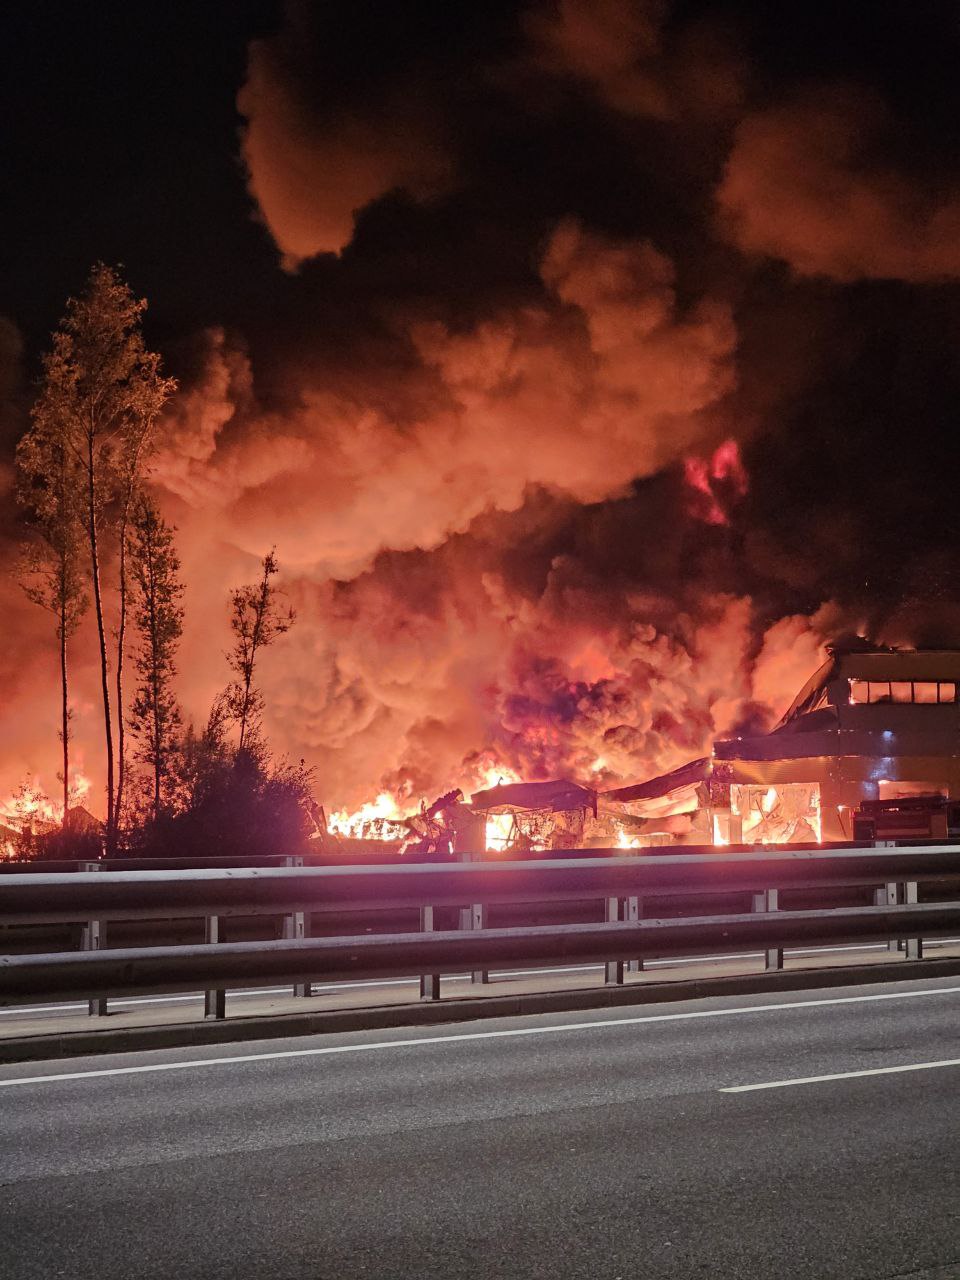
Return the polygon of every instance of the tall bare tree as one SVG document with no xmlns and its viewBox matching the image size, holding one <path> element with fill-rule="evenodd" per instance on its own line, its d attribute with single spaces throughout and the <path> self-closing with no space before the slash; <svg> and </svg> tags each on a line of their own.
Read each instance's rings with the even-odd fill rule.
<svg viewBox="0 0 960 1280">
<path fill-rule="evenodd" d="M 132 513 L 140 495 L 140 485 L 152 445 L 155 417 L 144 418 L 134 423 L 122 441 L 117 457 L 116 479 L 118 569 L 118 611 L 116 645 L 117 754 L 117 776 L 115 809 L 119 823 L 122 812 L 126 767 L 124 704 L 123 683 L 128 597 L 127 567 L 128 537 Z"/>
<path fill-rule="evenodd" d="M 116 849 L 118 810 L 116 802 L 114 746 L 102 572 L 105 538 L 115 530 L 131 456 L 142 457 L 144 443 L 175 383 L 161 376 L 159 355 L 146 350 L 140 327 L 146 301 L 136 299 L 115 270 L 101 263 L 94 266 L 82 296 L 68 300 L 66 312 L 53 337 L 52 351 L 44 358 L 44 383 L 33 411 L 34 421 L 61 438 L 72 461 L 79 465 L 83 489 L 83 512 L 99 641 L 106 760 L 107 854 Z"/>
<path fill-rule="evenodd" d="M 258 726 L 263 707 L 262 696 L 254 685 L 255 666 L 260 651 L 289 629 L 296 617 L 292 608 L 282 609 L 277 590 L 271 579 L 279 572 L 274 547 L 263 559 L 261 577 L 257 583 L 240 587 L 232 593 L 231 627 L 235 638 L 234 646 L 226 657 L 237 678 L 227 689 L 226 696 L 230 714 L 239 725 L 239 750 L 243 750 L 250 735 Z"/>
<path fill-rule="evenodd" d="M 29 599 L 55 615 L 60 665 L 63 814 L 65 822 L 69 805 L 69 775 L 70 721 L 67 646 L 89 604 L 84 582 L 83 561 L 84 548 L 77 465 L 56 425 L 36 417 L 19 443 L 16 456 L 19 501 L 23 506 L 36 536 L 24 546 L 19 565 L 20 582 Z"/>
<path fill-rule="evenodd" d="M 133 659 L 138 681 L 128 724 L 138 744 L 137 758 L 149 767 L 152 775 L 152 806 L 154 821 L 158 821 L 171 784 L 176 738 L 182 719 L 171 684 L 176 673 L 175 656 L 182 631 L 183 610 L 180 604 L 183 588 L 179 575 L 180 563 L 174 544 L 174 533 L 147 498 L 139 496 L 129 515 L 129 557 L 133 590 L 133 619 L 140 640 Z"/>
</svg>

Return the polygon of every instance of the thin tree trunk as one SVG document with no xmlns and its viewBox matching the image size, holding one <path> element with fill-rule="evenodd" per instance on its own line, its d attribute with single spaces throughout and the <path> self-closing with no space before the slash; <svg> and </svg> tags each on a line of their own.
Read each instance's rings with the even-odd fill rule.
<svg viewBox="0 0 960 1280">
<path fill-rule="evenodd" d="M 154 638 L 152 658 L 152 681 L 154 706 L 153 710 L 154 718 L 154 820 L 159 822 L 161 797 L 162 757 L 162 734 L 161 717 L 159 701 L 160 695 L 160 685 L 157 654 L 157 646 Z"/>
<path fill-rule="evenodd" d="M 243 752 L 245 737 L 247 720 L 249 711 L 250 691 L 252 674 L 245 678 L 244 687 L 244 695 L 240 725 L 239 746 L 239 751 Z"/>
<path fill-rule="evenodd" d="M 61 730 L 63 753 L 63 812 L 62 827 L 66 827 L 69 802 L 69 722 L 68 699 L 68 676 L 66 648 L 67 632 L 66 602 L 65 591 L 61 589 L 60 626 L 59 630 L 62 707 L 62 726 Z"/>
<path fill-rule="evenodd" d="M 149 568 L 151 654 L 151 679 L 153 694 L 153 708 L 154 788 L 154 820 L 158 823 L 160 814 L 161 782 L 162 767 L 161 756 L 161 745 L 162 733 L 160 707 L 160 689 L 157 623 L 157 610 L 154 556 L 151 552 Z"/>
<path fill-rule="evenodd" d="M 101 681 L 105 728 L 107 786 L 106 852 L 109 857 L 114 854 L 116 845 L 116 827 L 114 777 L 114 759 L 112 725 L 109 690 L 108 663 L 99 567 L 99 555 L 96 522 L 96 503 L 92 439 L 89 444 L 87 465 L 88 481 L 88 529 L 91 553 L 91 573 L 93 585 L 99 644 L 101 671 Z"/>
<path fill-rule="evenodd" d="M 162 756 L 161 740 L 162 734 L 158 701 L 159 695 L 159 682 L 157 678 L 155 665 L 153 682 L 154 692 L 154 816 L 155 821 L 159 821 L 161 796 Z"/>
<path fill-rule="evenodd" d="M 116 678 L 118 729 L 118 774 L 116 798 L 117 824 L 120 820 L 125 778 L 125 735 L 122 678 L 123 674 L 126 615 L 126 532 L 136 487 L 136 479 L 146 435 L 145 429 L 140 436 L 132 462 L 124 496 L 119 532 L 119 617 Z"/>
<path fill-rule="evenodd" d="M 117 824 L 119 826 L 121 816 L 125 773 L 125 751 L 122 678 L 123 671 L 126 615 L 126 541 L 127 507 L 126 504 L 120 526 L 119 564 L 119 618 L 116 669 L 118 771 L 115 803 Z"/>
<path fill-rule="evenodd" d="M 240 728 L 239 751 L 243 751 L 248 716 L 250 707 L 252 682 L 256 655 L 259 645 L 263 622 L 269 600 L 269 582 L 266 567 L 261 585 L 260 599 L 257 606 L 254 626 L 251 636 L 251 643 L 249 659 L 244 675 L 244 697 Z"/>
</svg>

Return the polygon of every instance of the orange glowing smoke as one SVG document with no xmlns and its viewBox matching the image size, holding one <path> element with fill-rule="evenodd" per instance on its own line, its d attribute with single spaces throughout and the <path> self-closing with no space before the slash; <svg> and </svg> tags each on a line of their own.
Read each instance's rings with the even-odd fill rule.
<svg viewBox="0 0 960 1280">
<path fill-rule="evenodd" d="M 721 226 L 728 239 L 745 252 L 785 260 L 798 275 L 830 277 L 837 280 L 894 279 L 916 282 L 956 279 L 960 272 L 960 187 L 951 179 L 919 183 L 913 175 L 877 163 L 878 142 L 899 129 L 878 98 L 862 90 L 821 88 L 750 114 L 739 123 L 717 196 Z"/>
</svg>

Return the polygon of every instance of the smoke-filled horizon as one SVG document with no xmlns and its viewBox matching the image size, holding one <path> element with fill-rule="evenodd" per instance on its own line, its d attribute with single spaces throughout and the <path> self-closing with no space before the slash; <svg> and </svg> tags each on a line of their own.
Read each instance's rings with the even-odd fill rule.
<svg viewBox="0 0 960 1280">
<path fill-rule="evenodd" d="M 120 263 L 136 294 L 148 296 L 147 336 L 181 383 L 160 427 L 149 487 L 176 533 L 186 587 L 178 688 L 187 718 L 201 723 L 227 677 L 229 595 L 274 545 L 297 624 L 264 655 L 265 731 L 273 750 L 316 768 L 318 800 L 351 808 L 387 789 L 414 802 L 502 767 L 529 779 L 568 775 L 603 787 L 651 776 L 707 751 L 716 735 L 773 724 L 836 636 L 859 632 L 884 643 L 960 645 L 952 482 L 960 260 L 960 174 L 951 140 L 956 29 L 940 8 L 850 6 L 845 16 L 779 15 L 776 30 L 765 5 L 609 0 L 329 5 L 235 5 L 229 18 L 181 17 L 155 34 L 184 72 L 175 86 L 151 62 L 137 24 L 90 33 L 21 24 L 16 37 L 63 69 L 67 39 L 89 39 L 91 59 L 124 53 L 119 82 L 80 95 L 21 84 L 24 120 L 35 92 L 68 132 L 71 112 L 93 114 L 104 138 L 90 179 L 65 154 L 48 157 L 62 207 L 84 204 L 75 239 L 40 213 L 45 132 L 23 151 L 24 187 L 5 217 L 3 243 L 11 261 L 0 336 L 4 564 L 12 567 L 19 535 L 12 500 L 12 449 L 25 424 L 44 335 L 96 259 Z M 56 792 L 57 654 L 52 625 L 5 573 L 2 586 L 0 795 L 30 775 Z M 88 620 L 72 643 L 75 764 L 100 787 L 96 654 Z M 39 235 L 69 239 L 32 278 L 21 263 Z"/>
</svg>

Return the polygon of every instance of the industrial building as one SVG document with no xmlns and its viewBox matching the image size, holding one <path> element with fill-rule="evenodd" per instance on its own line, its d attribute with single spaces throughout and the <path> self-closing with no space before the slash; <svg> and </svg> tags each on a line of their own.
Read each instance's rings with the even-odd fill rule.
<svg viewBox="0 0 960 1280">
<path fill-rule="evenodd" d="M 932 795 L 960 799 L 960 652 L 866 648 L 828 649 L 829 658 L 801 690 L 778 724 L 768 733 L 717 740 L 711 754 L 653 780 L 605 793 L 600 804 L 624 808 L 636 844 L 699 843 L 775 843 L 849 840 L 854 836 L 853 815 L 863 803 Z"/>
</svg>

